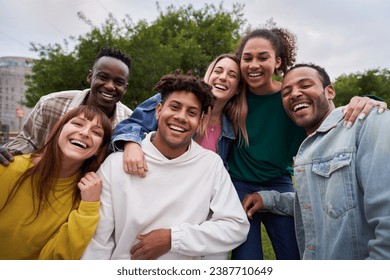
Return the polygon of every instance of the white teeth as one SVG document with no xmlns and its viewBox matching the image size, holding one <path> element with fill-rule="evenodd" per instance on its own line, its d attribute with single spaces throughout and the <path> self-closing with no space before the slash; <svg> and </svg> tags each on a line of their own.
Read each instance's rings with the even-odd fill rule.
<svg viewBox="0 0 390 280">
<path fill-rule="evenodd" d="M 251 77 L 258 77 L 262 75 L 261 73 L 249 73 L 248 75 Z"/>
<path fill-rule="evenodd" d="M 86 147 L 87 149 L 87 144 L 83 142 L 76 140 L 71 140 L 70 142 L 75 145 L 76 145 L 85 149 Z"/>
<path fill-rule="evenodd" d="M 227 90 L 227 87 L 220 84 L 215 84 L 214 87 L 220 90 Z"/>
<path fill-rule="evenodd" d="M 181 132 L 185 132 L 185 129 L 182 128 L 174 125 L 169 125 L 169 127 L 170 129 L 175 130 Z"/>
<path fill-rule="evenodd" d="M 103 92 L 101 92 L 102 95 L 107 98 L 114 98 L 114 95 Z"/>
<path fill-rule="evenodd" d="M 298 104 L 293 107 L 293 111 L 295 112 L 300 109 L 302 108 L 306 108 L 310 106 L 309 105 L 308 103 L 301 103 L 299 104 Z"/>
</svg>

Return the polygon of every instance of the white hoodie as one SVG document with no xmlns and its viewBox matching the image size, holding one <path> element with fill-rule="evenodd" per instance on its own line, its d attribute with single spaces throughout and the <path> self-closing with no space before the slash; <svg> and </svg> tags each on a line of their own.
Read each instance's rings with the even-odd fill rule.
<svg viewBox="0 0 390 280">
<path fill-rule="evenodd" d="M 158 259 L 226 259 L 229 251 L 233 249 L 245 241 L 249 228 L 248 220 L 230 178 L 219 156 L 215 153 L 199 146 L 196 142 L 192 141 L 188 150 L 182 155 L 174 159 L 169 160 L 150 142 L 150 132 L 142 143 L 143 149 L 149 170 L 144 178 L 127 174 L 123 170 L 123 152 L 117 152 L 110 155 L 104 162 L 98 172 L 103 182 L 103 188 L 101 197 L 100 220 L 93 239 L 84 253 L 82 259 L 130 259 L 130 248 L 139 241 L 135 238 L 139 234 L 145 234 L 155 229 L 164 228 L 171 228 L 171 250 Z"/>
</svg>

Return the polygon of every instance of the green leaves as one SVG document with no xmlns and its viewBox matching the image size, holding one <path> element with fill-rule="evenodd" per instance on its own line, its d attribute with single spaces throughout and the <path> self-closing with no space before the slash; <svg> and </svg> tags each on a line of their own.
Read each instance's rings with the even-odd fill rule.
<svg viewBox="0 0 390 280">
<path fill-rule="evenodd" d="M 96 55 L 101 47 L 111 47 L 120 49 L 132 58 L 133 65 L 130 76 L 128 92 L 124 95 L 123 102 L 131 108 L 135 108 L 139 103 L 154 94 L 152 88 L 162 75 L 174 72 L 178 68 L 187 71 L 191 70 L 196 75 L 203 76 L 209 63 L 218 55 L 235 50 L 245 23 L 242 16 L 243 4 L 234 4 L 231 10 L 225 10 L 222 5 L 206 4 L 198 10 L 194 9 L 192 5 L 177 7 L 173 5 L 167 7 L 164 12 L 156 2 L 159 13 L 159 17 L 151 23 L 142 20 L 134 23 L 129 15 L 119 21 L 111 13 L 100 27 L 93 25 L 82 13 L 78 14 L 80 19 L 92 29 L 88 33 L 77 37 L 71 37 L 62 44 L 48 45 L 32 44 L 33 51 L 38 52 L 40 59 L 36 60 L 33 69 L 33 74 L 28 79 L 27 105 L 32 108 L 41 96 L 55 91 L 87 88 L 86 78 L 88 71 L 92 66 Z M 68 50 L 70 41 L 75 48 Z"/>
<path fill-rule="evenodd" d="M 344 74 L 337 78 L 334 84 L 336 91 L 336 95 L 335 102 L 336 106 L 346 105 L 352 97 L 358 95 L 375 95 L 382 98 L 388 105 L 390 101 L 390 70 L 386 69 L 381 69 L 377 68 L 377 69 L 366 70 L 365 72 L 361 73 L 353 73 L 348 75 Z"/>
</svg>

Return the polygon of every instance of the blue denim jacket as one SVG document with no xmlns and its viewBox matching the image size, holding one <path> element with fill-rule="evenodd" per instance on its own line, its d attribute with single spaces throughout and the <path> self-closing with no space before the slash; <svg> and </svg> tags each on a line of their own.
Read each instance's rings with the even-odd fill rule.
<svg viewBox="0 0 390 280">
<path fill-rule="evenodd" d="M 343 128 L 343 115 L 340 109 L 336 109 L 329 115 L 316 132 L 304 140 L 295 159 L 294 173 L 296 182 L 295 211 L 296 231 L 299 248 L 303 259 L 390 259 L 390 111 L 379 114 L 375 110 L 370 113 L 365 120 L 359 120 L 349 129 Z M 260 192 L 266 208 L 276 210 L 272 212 L 291 214 L 292 198 L 291 194 L 265 193 Z"/>
<path fill-rule="evenodd" d="M 151 131 L 157 130 L 157 121 L 155 115 L 155 108 L 161 101 L 161 94 L 159 92 L 136 107 L 131 116 L 121 122 L 115 127 L 109 148 L 112 151 L 123 151 L 125 142 L 134 142 L 141 143 L 145 135 Z M 235 135 L 232 123 L 224 113 L 222 119 L 222 132 L 220 137 L 218 140 L 216 152 L 219 154 L 223 161 L 226 168 L 227 168 L 227 159 L 232 144 L 235 139 Z"/>
</svg>

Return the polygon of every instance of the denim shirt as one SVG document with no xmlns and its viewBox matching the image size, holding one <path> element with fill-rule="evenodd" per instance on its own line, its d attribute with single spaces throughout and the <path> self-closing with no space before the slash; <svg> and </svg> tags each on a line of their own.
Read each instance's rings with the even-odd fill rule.
<svg viewBox="0 0 390 280">
<path fill-rule="evenodd" d="M 378 114 L 375 108 L 364 120 L 359 120 L 349 129 L 343 128 L 343 115 L 340 109 L 335 109 L 325 120 L 317 131 L 304 140 L 295 159 L 294 172 L 296 183 L 295 216 L 296 221 L 298 245 L 303 259 L 390 259 L 390 111 Z"/>
<path fill-rule="evenodd" d="M 155 110 L 157 106 L 161 101 L 161 94 L 159 93 L 146 100 L 138 106 L 135 109 L 130 117 L 122 121 L 115 127 L 109 148 L 112 151 L 123 151 L 125 142 L 136 142 L 140 144 L 147 133 L 157 130 L 158 123 L 155 116 Z M 235 139 L 235 135 L 232 123 L 224 113 L 222 116 L 222 132 L 217 143 L 216 151 L 221 157 L 226 168 L 228 168 L 228 155 L 232 144 Z"/>
</svg>

